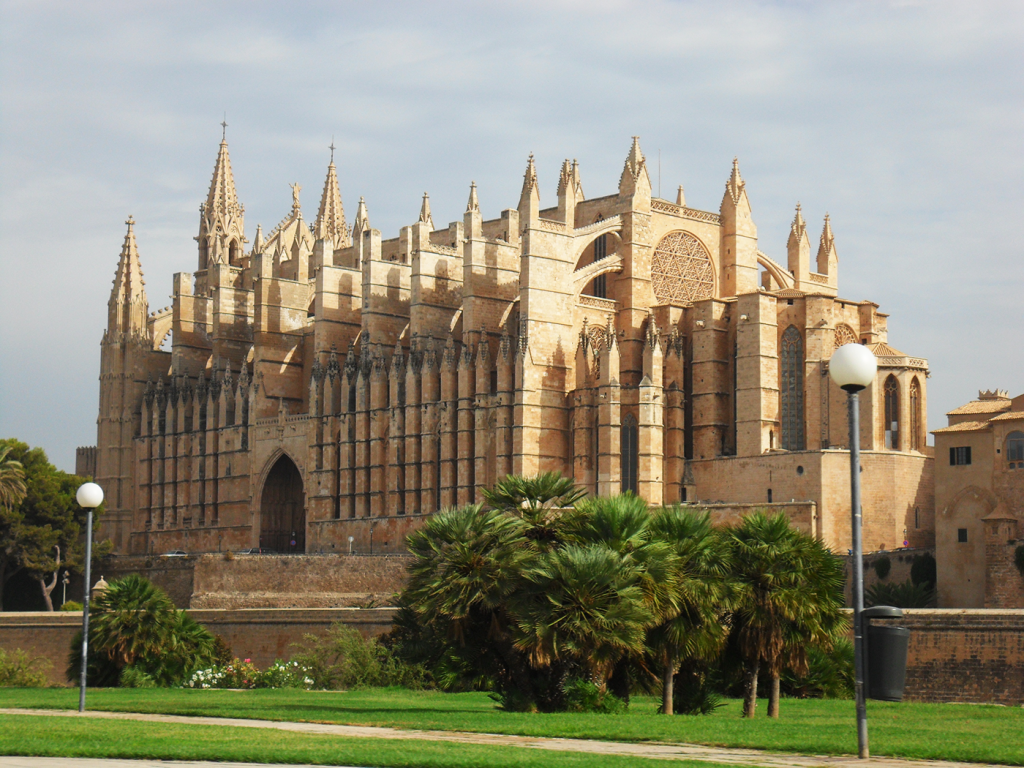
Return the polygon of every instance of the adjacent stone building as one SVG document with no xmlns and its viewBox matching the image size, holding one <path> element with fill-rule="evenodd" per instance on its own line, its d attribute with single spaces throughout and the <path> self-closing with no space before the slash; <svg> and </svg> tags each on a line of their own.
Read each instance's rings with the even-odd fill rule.
<svg viewBox="0 0 1024 768">
<path fill-rule="evenodd" d="M 131 218 L 118 265 L 103 342 L 96 476 L 108 496 L 105 529 L 119 552 L 212 551 L 260 545 L 283 551 L 398 551 L 406 533 L 438 508 L 480 500 L 480 490 L 508 473 L 564 472 L 595 495 L 634 491 L 653 504 L 700 501 L 739 503 L 812 501 L 814 532 L 838 549 L 849 547 L 849 467 L 846 399 L 826 374 L 830 355 L 842 343 L 866 343 L 879 358 L 878 380 L 861 396 L 866 549 L 933 545 L 932 455 L 926 445 L 926 362 L 888 346 L 886 317 L 873 302 L 838 298 L 838 257 L 830 221 L 826 216 L 815 253 L 798 204 L 782 263 L 761 251 L 745 183 L 735 160 L 717 213 L 688 207 L 681 186 L 675 202 L 654 198 L 640 143 L 634 138 L 616 191 L 587 199 L 579 165 L 567 159 L 558 175 L 555 205 L 542 207 L 538 172 L 530 156 L 518 205 L 485 220 L 474 183 L 462 219 L 438 228 L 425 194 L 417 220 L 387 240 L 372 225 L 362 198 L 348 227 L 332 155 L 316 218 L 307 224 L 294 184 L 291 210 L 277 226 L 248 240 L 225 141 L 221 143 L 207 199 L 200 208 L 197 270 L 173 275 L 173 305 L 150 313 Z"/>
<path fill-rule="evenodd" d="M 977 608 L 1024 608 L 1024 575 L 1016 564 L 1016 550 L 1024 545 L 1020 540 L 1024 530 L 1024 394 L 1011 399 L 1005 390 L 981 391 L 978 398 L 948 413 L 948 426 L 934 431 L 937 462 L 935 473 L 936 529 L 936 556 L 938 567 L 938 599 L 940 607 Z"/>
</svg>

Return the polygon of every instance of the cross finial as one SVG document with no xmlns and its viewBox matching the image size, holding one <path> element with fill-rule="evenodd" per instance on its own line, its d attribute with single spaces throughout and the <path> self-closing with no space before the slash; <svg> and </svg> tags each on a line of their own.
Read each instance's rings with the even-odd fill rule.
<svg viewBox="0 0 1024 768">
<path fill-rule="evenodd" d="M 332 142 L 330 146 L 329 144 L 329 148 L 331 152 L 331 163 L 333 164 L 335 146 L 334 143 L 334 138 L 332 135 Z"/>
<path fill-rule="evenodd" d="M 222 128 L 222 142 L 226 140 L 226 129 L 228 125 L 226 122 L 226 113 L 225 111 L 224 119 L 221 124 Z"/>
<path fill-rule="evenodd" d="M 125 223 L 130 229 L 133 226 L 135 222 L 133 216 L 130 214 L 128 218 Z"/>
</svg>

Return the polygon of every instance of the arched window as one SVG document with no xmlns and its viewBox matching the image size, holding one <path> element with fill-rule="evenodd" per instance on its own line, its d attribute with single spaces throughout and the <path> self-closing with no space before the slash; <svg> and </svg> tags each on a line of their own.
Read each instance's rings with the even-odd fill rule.
<svg viewBox="0 0 1024 768">
<path fill-rule="evenodd" d="M 805 446 L 804 431 L 804 359 L 802 338 L 796 327 L 792 325 L 783 333 L 780 352 L 781 380 L 781 448 L 785 450 L 803 450 Z"/>
<path fill-rule="evenodd" d="M 1009 434 L 1006 441 L 1006 454 L 1010 469 L 1024 469 L 1024 432 L 1016 431 Z"/>
<path fill-rule="evenodd" d="M 912 380 L 909 392 L 910 402 L 910 450 L 915 451 L 921 451 L 920 440 L 922 419 L 921 416 L 921 405 L 920 386 L 916 375 Z"/>
<path fill-rule="evenodd" d="M 900 446 L 899 401 L 899 384 L 894 375 L 888 375 L 883 388 L 885 421 L 885 448 L 892 450 L 899 450 Z"/>
<path fill-rule="evenodd" d="M 621 493 L 630 492 L 636 494 L 638 489 L 637 481 L 638 467 L 638 426 L 635 417 L 631 414 L 627 414 L 623 420 L 621 430 L 620 460 L 621 464 Z"/>
</svg>

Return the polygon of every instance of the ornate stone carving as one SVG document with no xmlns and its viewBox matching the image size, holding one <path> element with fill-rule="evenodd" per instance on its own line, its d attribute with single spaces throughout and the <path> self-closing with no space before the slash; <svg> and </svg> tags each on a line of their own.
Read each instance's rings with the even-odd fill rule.
<svg viewBox="0 0 1024 768">
<path fill-rule="evenodd" d="M 714 272 L 709 254 L 699 240 L 687 232 L 677 231 L 668 234 L 660 241 L 653 255 L 651 273 L 654 293 L 659 303 L 675 302 L 689 304 L 712 296 L 714 289 Z"/>
<path fill-rule="evenodd" d="M 845 324 L 839 324 L 834 330 L 834 337 L 833 350 L 850 343 L 859 343 L 859 339 L 851 327 Z"/>
</svg>

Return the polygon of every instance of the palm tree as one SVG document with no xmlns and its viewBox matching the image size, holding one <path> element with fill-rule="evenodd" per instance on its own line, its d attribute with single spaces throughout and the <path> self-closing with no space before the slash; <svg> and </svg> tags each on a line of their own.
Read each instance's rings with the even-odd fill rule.
<svg viewBox="0 0 1024 768">
<path fill-rule="evenodd" d="M 89 656 L 88 681 L 90 685 L 116 686 L 125 667 L 134 667 L 154 678 L 161 685 L 172 685 L 197 666 L 212 661 L 214 654 L 214 637 L 183 612 L 178 612 L 167 594 L 143 577 L 133 574 L 111 582 L 107 589 L 98 595 L 90 607 Z M 77 682 L 81 660 L 81 632 L 73 641 L 67 672 L 68 682 Z"/>
<path fill-rule="evenodd" d="M 408 548 L 414 558 L 408 570 L 409 579 L 400 599 L 420 624 L 417 639 L 421 647 L 436 656 L 426 661 L 450 684 L 467 677 L 487 677 L 507 700 L 511 696 L 531 707 L 537 698 L 526 657 L 512 645 L 510 599 L 523 585 L 523 573 L 539 555 L 536 545 L 526 537 L 527 525 L 521 518 L 496 510 L 482 510 L 478 504 L 445 510 L 431 517 L 425 525 L 407 538 Z M 411 616 L 404 616 L 407 630 Z"/>
<path fill-rule="evenodd" d="M 788 667 L 799 673 L 806 665 L 808 645 L 816 644 L 827 649 L 842 630 L 845 620 L 840 611 L 842 604 L 842 571 L 838 560 L 819 542 L 793 528 L 783 512 L 770 516 L 756 511 L 728 532 L 736 591 L 733 619 L 737 628 L 740 653 L 744 659 L 745 686 L 744 717 L 754 717 L 758 674 L 764 666 L 772 679 L 768 715 L 778 717 L 779 677 L 782 669 Z"/>
<path fill-rule="evenodd" d="M 20 504 L 27 492 L 24 476 L 24 469 L 21 462 L 7 458 L 13 446 L 8 445 L 0 447 L 0 507 L 13 508 Z"/>
<path fill-rule="evenodd" d="M 576 502 L 586 496 L 586 492 L 575 485 L 572 478 L 564 477 L 558 472 L 551 471 L 534 476 L 508 475 L 496 483 L 493 488 L 483 490 L 482 494 L 487 504 L 496 509 L 514 514 L 522 518 L 529 526 L 527 536 L 548 546 L 555 544 L 562 511 L 573 506 Z"/>
<path fill-rule="evenodd" d="M 616 662 L 627 654 L 643 653 L 645 632 L 654 615 L 645 603 L 637 574 L 637 566 L 600 543 L 585 545 L 572 544 L 544 554 L 537 566 L 524 574 L 530 585 L 527 599 L 521 601 L 517 616 L 516 647 L 529 654 L 531 665 L 539 668 L 548 666 L 557 660 L 571 659 L 603 692 Z"/>
<path fill-rule="evenodd" d="M 651 525 L 654 536 L 673 548 L 675 572 L 674 581 L 675 610 L 663 614 L 659 623 L 648 632 L 648 643 L 662 665 L 662 713 L 673 714 L 674 678 L 681 665 L 688 664 L 695 668 L 711 661 L 720 651 L 728 635 L 721 613 L 727 605 L 730 591 L 727 578 L 729 571 L 728 556 L 720 535 L 712 526 L 709 513 L 686 510 L 674 506 L 661 510 L 653 519 Z"/>
<path fill-rule="evenodd" d="M 573 512 L 563 518 L 560 529 L 562 538 L 569 545 L 603 547 L 614 553 L 621 561 L 622 567 L 638 588 L 643 609 L 648 615 L 648 625 L 677 610 L 675 595 L 676 568 L 674 549 L 654 535 L 651 512 L 644 500 L 630 493 L 611 497 L 587 499 L 578 502 Z M 643 649 L 630 649 L 620 655 L 610 682 L 616 695 L 628 701 L 632 675 L 636 667 L 645 670 Z"/>
</svg>

